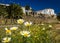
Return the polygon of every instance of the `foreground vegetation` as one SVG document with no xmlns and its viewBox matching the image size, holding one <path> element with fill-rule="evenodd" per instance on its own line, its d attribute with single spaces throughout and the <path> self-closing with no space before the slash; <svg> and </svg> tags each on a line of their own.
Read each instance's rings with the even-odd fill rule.
<svg viewBox="0 0 60 43">
<path fill-rule="evenodd" d="M 31 22 L 26 22 L 26 21 L 22 19 L 18 19 L 20 20 L 17 20 L 17 23 L 21 26 L 17 27 L 17 26 L 12 27 L 14 26 L 10 27 L 6 27 L 8 26 L 1 28 L 0 29 L 0 42 L 3 43 L 59 43 L 60 41 L 60 37 L 59 32 L 60 34 L 59 30 L 54 30 L 53 28 L 53 24 L 43 24 L 45 23 L 38 24 L 34 24 Z"/>
</svg>

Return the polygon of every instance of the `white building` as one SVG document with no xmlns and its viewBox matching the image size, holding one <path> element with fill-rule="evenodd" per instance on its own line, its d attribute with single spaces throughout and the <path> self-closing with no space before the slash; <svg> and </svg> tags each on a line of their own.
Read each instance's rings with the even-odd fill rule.
<svg viewBox="0 0 60 43">
<path fill-rule="evenodd" d="M 56 15 L 54 11 L 54 9 L 46 9 L 38 11 L 37 10 L 37 14 L 47 14 L 52 15 Z"/>
<path fill-rule="evenodd" d="M 22 7 L 23 12 L 25 15 L 25 7 Z"/>
<path fill-rule="evenodd" d="M 45 17 L 51 17 L 56 18 L 56 14 L 54 10 L 55 9 L 52 9 L 48 8 L 50 9 L 46 9 L 38 11 L 37 12 L 38 16 L 41 14 L 45 15 Z"/>
<path fill-rule="evenodd" d="M 0 5 L 11 6 L 8 4 L 4 4 L 0 3 Z"/>
<path fill-rule="evenodd" d="M 23 12 L 25 15 L 27 11 L 28 15 L 31 11 L 32 12 L 31 8 L 32 9 L 30 6 L 30 10 L 25 10 L 25 7 L 22 7 Z"/>
</svg>

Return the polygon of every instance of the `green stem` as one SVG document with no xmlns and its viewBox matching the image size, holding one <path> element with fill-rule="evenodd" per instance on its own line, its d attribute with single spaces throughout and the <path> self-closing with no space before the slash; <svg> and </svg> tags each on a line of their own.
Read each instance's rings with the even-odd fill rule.
<svg viewBox="0 0 60 43">
<path fill-rule="evenodd" d="M 23 39 L 23 43 L 27 43 L 27 40 L 24 36 Z"/>
</svg>

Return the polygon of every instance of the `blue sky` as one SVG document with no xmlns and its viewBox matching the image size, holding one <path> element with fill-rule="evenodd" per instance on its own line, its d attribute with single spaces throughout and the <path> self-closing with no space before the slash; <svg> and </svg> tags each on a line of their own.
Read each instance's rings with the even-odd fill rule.
<svg viewBox="0 0 60 43">
<path fill-rule="evenodd" d="M 7 3 L 5 4 L 12 3 L 17 3 L 18 5 L 18 2 L 21 6 L 30 5 L 34 10 L 38 11 L 36 10 L 41 10 L 47 8 L 51 8 L 55 10 L 55 12 L 60 12 L 60 0 L 0 0 L 0 3 Z"/>
</svg>

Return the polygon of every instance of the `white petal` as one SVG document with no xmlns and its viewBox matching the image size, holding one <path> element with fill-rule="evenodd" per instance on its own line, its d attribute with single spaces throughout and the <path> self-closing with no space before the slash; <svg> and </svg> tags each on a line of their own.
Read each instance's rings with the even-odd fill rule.
<svg viewBox="0 0 60 43">
<path fill-rule="evenodd" d="M 26 36 L 29 37 L 30 37 L 30 35 Z"/>
<path fill-rule="evenodd" d="M 6 27 L 5 30 L 8 30 Z"/>
</svg>

